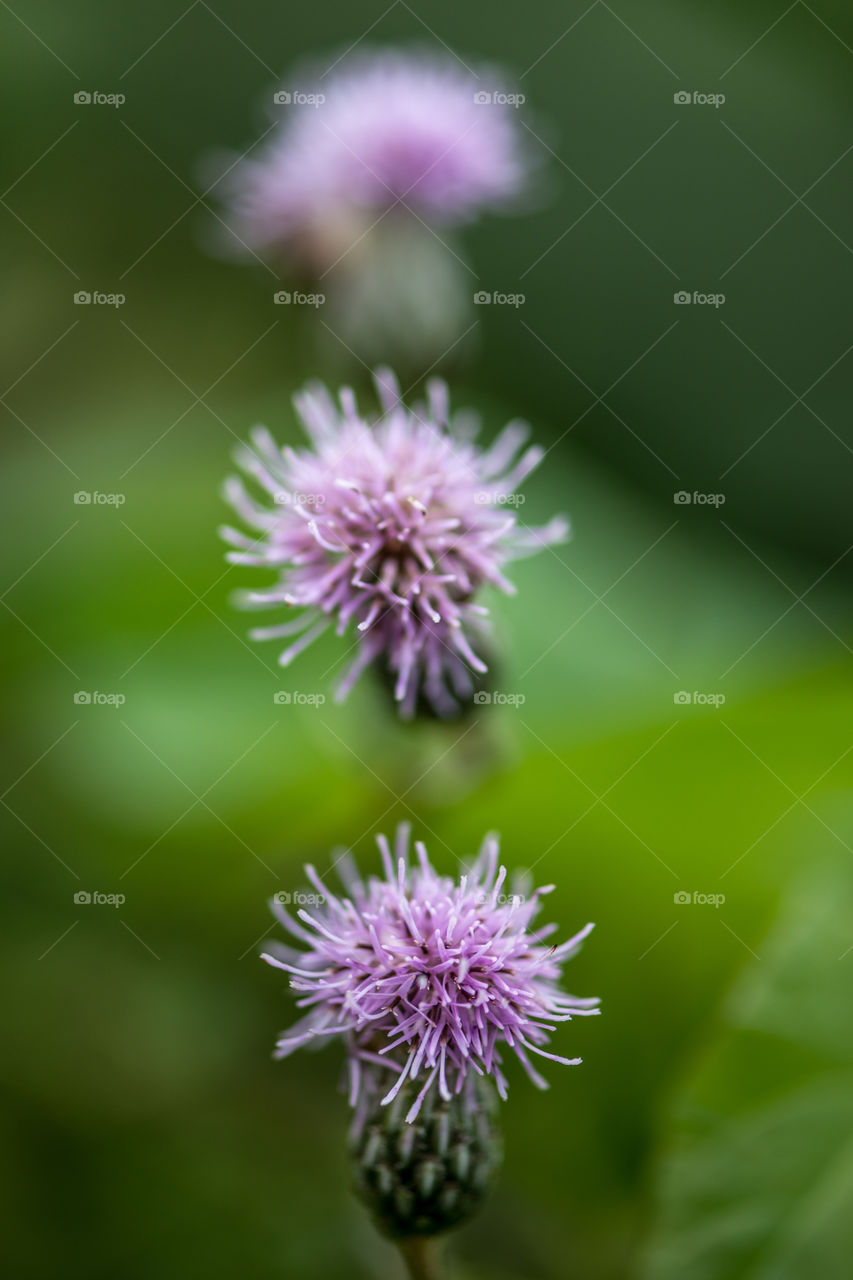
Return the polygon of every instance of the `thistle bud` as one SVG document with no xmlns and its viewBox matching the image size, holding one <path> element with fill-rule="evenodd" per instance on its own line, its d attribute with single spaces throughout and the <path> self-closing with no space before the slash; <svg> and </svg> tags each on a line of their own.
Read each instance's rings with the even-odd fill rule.
<svg viewBox="0 0 853 1280">
<path fill-rule="evenodd" d="M 390 1105 L 381 1105 L 381 1090 L 356 1119 L 350 1143 L 355 1189 L 383 1233 L 395 1239 L 438 1234 L 460 1224 L 474 1213 L 482 1201 L 501 1162 L 501 1138 L 495 1122 L 495 1100 L 492 1085 L 480 1077 L 467 1080 L 464 1090 L 445 1101 L 436 1090 L 428 1093 L 414 1122 L 405 1121 L 419 1088 L 415 1083 L 402 1088 Z"/>
</svg>

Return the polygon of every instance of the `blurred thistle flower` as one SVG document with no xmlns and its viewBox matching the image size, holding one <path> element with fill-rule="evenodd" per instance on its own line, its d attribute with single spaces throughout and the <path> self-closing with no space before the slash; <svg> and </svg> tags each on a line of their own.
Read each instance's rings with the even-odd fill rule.
<svg viewBox="0 0 853 1280">
<path fill-rule="evenodd" d="M 236 243 L 252 250 L 270 247 L 286 248 L 297 256 L 332 261 L 345 242 L 358 236 L 377 215 L 395 207 L 444 225 L 469 221 L 485 208 L 504 206 L 523 191 L 531 168 L 513 112 L 513 96 L 501 92 L 503 78 L 495 72 L 467 70 L 458 60 L 427 53 L 384 50 L 350 56 L 345 64 L 323 75 L 306 73 L 300 78 L 300 93 L 279 92 L 275 101 L 288 105 L 284 118 L 260 156 L 234 164 L 226 182 Z"/>
<path fill-rule="evenodd" d="M 591 923 L 559 946 L 545 943 L 558 926 L 530 927 L 549 885 L 526 896 L 505 893 L 506 869 L 498 866 L 498 839 L 488 836 L 474 865 L 457 881 L 434 871 L 423 844 L 416 842 L 417 864 L 409 867 L 409 825 L 399 825 L 393 853 L 384 837 L 378 839 L 385 875 L 362 880 L 348 852 L 337 863 L 348 897 L 334 896 L 310 866 L 305 869 L 322 902 L 313 913 L 299 909 L 300 924 L 276 901 L 273 910 L 290 933 L 308 949 L 279 947 L 262 958 L 291 975 L 290 982 L 306 1015 L 277 1041 L 277 1058 L 336 1035 L 344 1038 L 349 1069 L 349 1099 L 362 1123 L 406 1091 L 406 1124 L 415 1122 L 428 1095 L 449 1104 L 454 1098 L 473 1103 L 477 1078 L 492 1078 L 502 1099 L 507 1093 L 502 1051 L 511 1049 L 537 1087 L 548 1087 L 530 1061 L 530 1053 L 571 1066 L 581 1061 L 557 1056 L 544 1048 L 558 1023 L 597 1013 L 598 1000 L 570 997 L 558 987 L 563 963 L 574 955 L 593 927 Z"/>
<path fill-rule="evenodd" d="M 237 477 L 228 481 L 225 496 L 257 535 L 253 538 L 226 526 L 221 534 L 237 550 L 227 553 L 230 562 L 283 570 L 276 586 L 244 596 L 246 606 L 290 605 L 306 609 L 296 621 L 252 631 L 252 639 L 268 639 L 303 633 L 278 659 L 285 667 L 336 619 L 339 636 L 352 621 L 357 627 L 357 654 L 337 692 L 342 700 L 366 666 L 379 659 L 393 679 L 395 698 L 407 718 L 424 702 L 439 717 L 452 717 L 476 690 L 473 677 L 487 670 L 475 636 L 483 632 L 488 609 L 474 601 L 479 589 L 489 584 L 511 594 L 514 589 L 501 570 L 508 560 L 531 554 L 567 536 L 568 524 L 559 517 L 540 528 L 520 528 L 511 505 L 517 486 L 541 459 L 544 450 L 532 446 L 516 457 L 528 430 L 523 423 L 511 422 L 487 451 L 472 443 L 478 424 L 469 413 L 450 418 L 446 384 L 430 381 L 427 406 L 405 407 L 394 375 L 381 369 L 374 376 L 384 412 L 373 426 L 359 414 L 352 391 L 342 389 L 339 408 L 324 387 L 316 383 L 295 399 L 296 407 L 312 443 L 312 451 L 279 448 L 264 428 L 253 432 L 254 450 L 242 447 L 236 460 L 274 500 L 272 509 L 257 504 Z"/>
</svg>

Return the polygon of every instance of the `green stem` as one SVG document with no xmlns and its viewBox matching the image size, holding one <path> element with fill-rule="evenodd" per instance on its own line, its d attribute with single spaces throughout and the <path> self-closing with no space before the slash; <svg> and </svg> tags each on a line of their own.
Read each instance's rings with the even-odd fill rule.
<svg viewBox="0 0 853 1280">
<path fill-rule="evenodd" d="M 420 1236 L 409 1236 L 397 1242 L 407 1266 L 411 1280 L 441 1280 L 437 1252 L 433 1241 L 426 1237 Z"/>
</svg>

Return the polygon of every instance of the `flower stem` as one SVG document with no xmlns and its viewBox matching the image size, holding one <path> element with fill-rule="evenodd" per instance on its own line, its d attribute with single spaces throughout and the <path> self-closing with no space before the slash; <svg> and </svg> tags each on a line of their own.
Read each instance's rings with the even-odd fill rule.
<svg viewBox="0 0 853 1280">
<path fill-rule="evenodd" d="M 433 1241 L 426 1237 L 420 1236 L 409 1236 L 397 1242 L 407 1266 L 411 1280 L 441 1280 L 438 1262 L 438 1256 Z"/>
</svg>

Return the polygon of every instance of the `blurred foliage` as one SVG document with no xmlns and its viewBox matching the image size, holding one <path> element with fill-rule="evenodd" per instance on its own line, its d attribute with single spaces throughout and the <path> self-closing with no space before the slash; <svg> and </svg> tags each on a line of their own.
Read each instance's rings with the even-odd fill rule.
<svg viewBox="0 0 853 1280">
<path fill-rule="evenodd" d="M 725 1276 L 772 1280 L 797 1280 L 818 1275 L 834 1280 L 849 1276 L 853 1222 L 850 1211 L 853 1194 L 850 1136 L 853 1131 L 853 1051 L 850 1017 L 850 957 L 853 950 L 853 875 L 846 855 L 833 841 L 832 860 L 820 849 L 812 866 L 793 881 L 760 958 L 741 979 L 725 1003 L 724 1029 L 679 1096 L 676 1145 L 664 1164 L 663 1195 L 665 1209 L 647 1274 L 657 1280 L 688 1275 L 699 1280 Z M 839 813 L 842 829 L 850 831 L 849 816 Z"/>
<path fill-rule="evenodd" d="M 564 931 L 599 924 L 567 975 L 572 990 L 604 997 L 604 1017 L 560 1030 L 558 1050 L 584 1055 L 583 1067 L 550 1069 L 547 1095 L 512 1073 L 503 1180 L 492 1201 L 453 1245 L 457 1280 L 615 1280 L 630 1276 L 753 1277 L 751 1258 L 788 1280 L 819 1269 L 835 1280 L 850 1189 L 834 1142 L 849 1123 L 846 965 L 826 962 L 850 905 L 847 853 L 801 889 L 830 826 L 849 843 L 851 683 L 849 342 L 849 256 L 844 247 L 849 134 L 851 14 L 840 2 L 781 9 L 767 0 L 709 6 L 546 4 L 518 15 L 437 1 L 428 12 L 331 4 L 273 13 L 257 0 L 130 7 L 38 0 L 18 20 L 3 8 L 4 223 L 4 572 L 3 955 L 6 1049 L 1 1062 L 5 1234 L 15 1276 L 92 1280 L 244 1276 L 395 1277 L 397 1263 L 348 1194 L 336 1050 L 271 1063 L 274 1034 L 294 1016 L 283 982 L 256 960 L 272 891 L 301 887 L 304 860 L 324 871 L 343 842 L 371 869 L 374 834 L 408 818 L 448 872 L 496 827 L 508 861 L 557 886 L 547 910 Z M 429 28 L 467 58 L 503 61 L 523 75 L 531 126 L 553 149 L 547 200 L 523 218 L 487 220 L 464 236 L 475 288 L 525 291 L 524 309 L 477 308 L 478 338 L 451 360 L 454 402 L 482 409 L 487 439 L 510 417 L 527 416 L 552 453 L 526 488 L 525 524 L 567 510 L 574 541 L 515 568 L 518 598 L 493 600 L 503 689 L 525 695 L 523 706 L 487 707 L 459 726 L 399 726 L 368 679 L 341 708 L 330 697 L 347 645 L 326 637 L 283 677 L 274 648 L 247 644 L 247 621 L 228 602 L 248 574 L 224 566 L 215 528 L 227 515 L 218 494 L 233 443 L 261 420 L 284 442 L 299 438 L 288 397 L 309 376 L 346 369 L 347 354 L 321 347 L 273 300 L 273 277 L 210 259 L 200 249 L 212 216 L 194 202 L 206 152 L 250 145 L 272 79 L 308 53 L 350 45 L 377 18 L 370 41 L 431 40 Z M 72 108 L 78 86 L 128 93 L 121 111 Z M 675 88 L 720 89 L 726 110 L 673 107 Z M 727 293 L 725 308 L 674 308 L 677 287 Z M 123 309 L 74 307 L 77 288 L 125 291 Z M 726 492 L 724 508 L 673 505 L 678 488 Z M 679 1151 L 658 1195 L 656 1156 L 675 1124 Z M 280 687 L 329 695 L 321 708 L 273 703 Z M 73 505 L 75 490 L 123 493 L 123 506 Z M 123 693 L 124 706 L 74 704 L 79 689 Z M 121 908 L 74 903 L 77 890 L 125 894 Z M 724 706 L 675 704 L 677 691 L 725 693 Z M 725 893 L 722 907 L 676 904 L 680 892 Z M 367 371 L 347 368 L 367 404 Z"/>
</svg>

